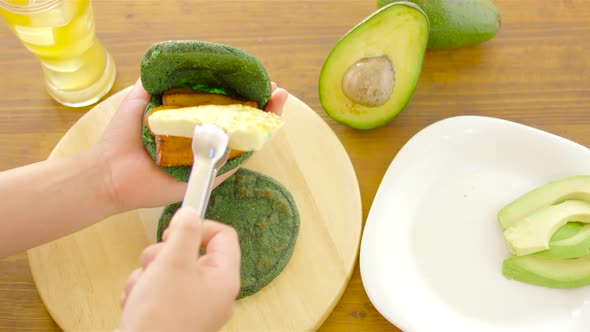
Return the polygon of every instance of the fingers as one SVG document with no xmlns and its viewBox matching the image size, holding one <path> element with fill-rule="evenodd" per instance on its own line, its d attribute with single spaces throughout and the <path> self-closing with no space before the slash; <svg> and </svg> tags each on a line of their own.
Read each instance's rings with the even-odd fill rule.
<svg viewBox="0 0 590 332">
<path fill-rule="evenodd" d="M 201 241 L 202 227 L 200 218 L 195 210 L 190 208 L 181 207 L 172 218 L 167 239 L 163 248 L 156 259 L 173 264 L 189 264 L 195 261 L 198 256 Z"/>
<path fill-rule="evenodd" d="M 161 242 L 160 243 L 154 244 L 147 247 L 142 253 L 140 257 L 140 263 L 141 267 L 145 270 L 149 265 L 161 251 L 165 243 Z"/>
<path fill-rule="evenodd" d="M 275 92 L 273 91 L 277 88 L 277 84 L 275 82 L 271 82 L 271 92 Z"/>
<path fill-rule="evenodd" d="M 283 108 L 289 95 L 285 89 L 280 88 L 276 88 L 273 92 L 269 101 L 265 107 L 266 112 L 271 112 L 281 116 Z"/>
<path fill-rule="evenodd" d="M 222 174 L 216 177 L 213 183 L 213 189 L 219 185 L 228 178 L 236 173 L 240 167 L 239 166 Z M 176 201 L 177 202 L 183 198 L 186 191 L 186 182 L 180 183 L 181 188 L 175 188 L 168 193 L 171 195 L 175 194 L 180 196 Z M 170 223 L 162 235 L 162 240 L 165 241 L 167 240 L 170 233 L 170 228 L 172 228 L 172 220 L 170 220 Z M 181 191 L 178 193 L 174 192 L 176 191 Z"/>
<path fill-rule="evenodd" d="M 241 285 L 240 270 L 241 258 L 241 254 L 238 235 L 234 228 L 214 221 L 208 221 L 204 222 L 203 242 L 206 247 L 206 253 L 199 260 L 199 265 L 211 280 L 216 280 L 223 284 L 223 290 L 231 295 L 232 300 L 238 295 Z"/>
<path fill-rule="evenodd" d="M 128 95 L 126 99 L 133 100 L 149 101 L 149 93 L 144 89 L 140 78 L 135 83 L 132 89 Z"/>
<path fill-rule="evenodd" d="M 150 163 L 151 167 L 154 171 L 150 173 L 150 184 L 151 190 L 147 190 L 150 194 L 150 202 L 143 204 L 147 204 L 150 206 L 159 206 L 171 204 L 182 200 L 185 194 L 187 186 L 186 182 L 179 181 L 172 177 L 161 169 L 154 163 Z M 213 188 L 217 187 L 220 184 L 236 172 L 240 168 L 238 167 L 216 177 L 214 180 Z M 162 190 L 159 188 L 166 188 L 166 190 Z"/>
<path fill-rule="evenodd" d="M 145 184 L 145 192 L 150 196 L 142 204 L 152 207 L 167 205 L 181 201 L 185 194 L 187 186 L 187 182 L 180 181 L 174 178 L 164 171 L 155 163 L 151 159 L 147 159 L 147 161 L 152 169 L 151 169 L 149 174 L 150 178 L 149 184 Z"/>
<path fill-rule="evenodd" d="M 128 297 L 133 288 L 141 276 L 143 272 L 143 270 L 139 268 L 132 272 L 125 283 L 123 295 L 122 295 L 120 304 L 122 309 L 125 305 Z"/>
<path fill-rule="evenodd" d="M 224 268 L 228 267 L 233 270 L 239 269 L 240 265 L 241 254 L 238 237 L 237 233 L 233 227 L 215 221 L 207 220 L 203 223 L 203 228 L 201 238 L 201 247 L 206 248 L 206 254 L 201 261 L 207 265 Z M 178 225 L 171 222 L 169 226 L 165 231 L 162 238 L 165 243 Z"/>
<path fill-rule="evenodd" d="M 215 188 L 224 181 L 235 173 L 239 168 L 239 166 L 233 169 L 222 174 L 216 177 L 214 180 L 213 188 Z"/>
<path fill-rule="evenodd" d="M 162 236 L 162 241 L 166 242 L 169 236 L 170 231 L 170 227 L 168 227 L 164 232 Z"/>
<path fill-rule="evenodd" d="M 130 275 L 127 280 L 124 288 L 124 292 L 127 293 L 131 290 L 139 278 L 140 278 L 143 271 L 141 268 L 136 268 Z"/>
<path fill-rule="evenodd" d="M 239 240 L 236 230 L 232 227 L 218 222 L 207 220 L 204 224 L 204 228 L 202 238 L 203 245 L 207 253 L 200 260 L 201 264 L 220 269 L 229 273 L 239 273 L 240 269 L 241 255 Z"/>
</svg>

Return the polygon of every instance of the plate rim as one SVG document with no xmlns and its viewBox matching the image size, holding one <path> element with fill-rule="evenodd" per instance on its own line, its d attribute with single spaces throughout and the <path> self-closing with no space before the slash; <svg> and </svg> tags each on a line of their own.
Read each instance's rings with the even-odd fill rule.
<svg viewBox="0 0 590 332">
<path fill-rule="evenodd" d="M 375 197 L 369 208 L 363 231 L 359 253 L 359 268 L 363 285 L 369 299 L 379 313 L 392 324 L 403 331 L 414 331 L 417 327 L 414 323 L 407 318 L 403 313 L 399 313 L 396 309 L 403 304 L 403 300 L 395 302 L 394 308 L 387 310 L 384 304 L 380 302 L 377 295 L 379 292 L 378 287 L 371 284 L 369 280 L 371 273 L 369 265 L 376 265 L 376 263 L 368 263 L 368 256 L 376 254 L 373 245 L 367 244 L 377 231 L 370 228 L 376 228 L 375 212 L 376 206 L 375 202 L 382 201 L 385 189 L 385 183 L 391 181 L 391 178 L 395 178 L 394 174 L 398 169 L 397 165 L 400 158 L 404 157 L 410 151 L 414 149 L 417 141 L 422 139 L 432 131 L 437 130 L 441 127 L 453 125 L 456 121 L 466 121 L 470 124 L 476 123 L 485 125 L 490 124 L 494 126 L 508 126 L 512 130 L 516 130 L 521 132 L 539 136 L 540 135 L 560 144 L 565 144 L 586 153 L 590 153 L 590 148 L 579 143 L 556 134 L 514 121 L 492 116 L 478 115 L 458 115 L 444 118 L 434 122 L 427 126 L 422 128 L 406 141 L 392 160 L 388 166 L 383 176 L 376 192 Z"/>
</svg>

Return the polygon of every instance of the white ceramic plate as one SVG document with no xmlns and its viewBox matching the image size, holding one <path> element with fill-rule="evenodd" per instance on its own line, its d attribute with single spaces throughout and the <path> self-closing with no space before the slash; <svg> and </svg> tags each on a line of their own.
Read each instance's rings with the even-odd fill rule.
<svg viewBox="0 0 590 332">
<path fill-rule="evenodd" d="M 509 256 L 496 216 L 498 210 L 516 197 L 551 180 L 565 176 L 590 173 L 590 150 L 563 138 L 523 125 L 499 119 L 475 116 L 460 116 L 439 121 L 424 129 L 407 142 L 391 163 L 382 181 L 370 211 L 363 234 L 360 256 L 360 266 L 363 283 L 370 299 L 379 312 L 403 331 L 590 331 L 590 287 L 566 290 L 544 288 L 506 279 L 501 272 L 502 260 Z"/>
</svg>

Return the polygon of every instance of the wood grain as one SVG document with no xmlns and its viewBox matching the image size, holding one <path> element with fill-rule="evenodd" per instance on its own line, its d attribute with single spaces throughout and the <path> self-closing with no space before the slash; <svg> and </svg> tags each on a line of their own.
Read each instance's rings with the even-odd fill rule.
<svg viewBox="0 0 590 332">
<path fill-rule="evenodd" d="M 279 133 L 261 150 L 256 152 L 242 167 L 267 175 L 279 182 L 292 194 L 300 219 L 300 226 L 292 257 L 279 275 L 260 291 L 236 302 L 233 318 L 224 326 L 223 331 L 257 331 L 268 330 L 315 331 L 330 313 L 346 287 L 355 264 L 360 243 L 362 216 L 359 188 L 351 162 L 338 139 L 317 114 L 294 96 L 290 96 L 285 105 L 282 116 L 285 122 Z M 127 277 L 138 265 L 139 256 L 145 247 L 154 243 L 157 224 L 162 208 L 142 210 L 112 216 L 83 230 L 28 251 L 29 264 L 39 293 L 55 321 L 66 331 L 95 330 L 115 330 L 119 324 L 120 316 L 119 304 L 121 291 Z M 60 158 L 84 151 L 99 140 L 124 96 L 130 91 L 130 87 L 106 99 L 92 109 L 70 129 L 52 152 L 49 159 Z M 283 317 L 284 309 L 289 308 L 289 320 Z M 317 167 L 318 158 L 324 158 L 323 167 Z"/>
<path fill-rule="evenodd" d="M 98 35 L 117 60 L 118 76 L 113 92 L 132 84 L 138 76 L 140 56 L 151 43 L 165 39 L 191 38 L 230 43 L 254 54 L 264 63 L 273 79 L 311 106 L 335 131 L 351 157 L 359 180 L 365 217 L 387 166 L 405 142 L 419 130 L 435 121 L 454 115 L 473 114 L 493 116 L 515 121 L 557 134 L 590 147 L 590 93 L 590 8 L 585 0 L 495 0 L 502 13 L 502 29 L 493 40 L 478 46 L 455 50 L 431 51 L 427 53 L 419 85 L 409 106 L 393 121 L 383 128 L 362 132 L 339 125 L 326 116 L 319 104 L 317 82 L 323 60 L 341 35 L 376 8 L 373 0 L 334 0 L 165 1 L 105 1 L 94 1 Z M 3 144 L 0 154 L 0 171 L 44 159 L 68 128 L 88 109 L 72 110 L 55 104 L 44 92 L 39 65 L 18 42 L 4 24 L 0 24 L 2 47 L 0 54 L 0 140 Z M 31 282 L 25 259 L 22 255 L 0 261 L 0 330 L 22 331 L 26 330 L 53 331 L 57 328 L 48 318 Z M 371 305 L 363 289 L 357 267 L 341 300 L 320 330 L 325 331 L 397 331 Z"/>
</svg>

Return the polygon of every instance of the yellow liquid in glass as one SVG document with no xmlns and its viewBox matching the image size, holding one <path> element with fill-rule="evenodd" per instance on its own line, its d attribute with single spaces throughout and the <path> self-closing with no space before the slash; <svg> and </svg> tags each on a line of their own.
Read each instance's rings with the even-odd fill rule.
<svg viewBox="0 0 590 332">
<path fill-rule="evenodd" d="M 0 0 L 0 13 L 25 47 L 41 60 L 47 88 L 52 97 L 62 104 L 70 106 L 85 106 L 96 102 L 108 92 L 113 85 L 116 74 L 114 61 L 96 37 L 92 4 L 87 0 Z M 42 7 L 42 11 L 24 13 L 14 9 L 26 5 Z M 8 3 L 4 7 L 1 2 Z M 12 10 L 8 7 L 13 4 Z"/>
</svg>

